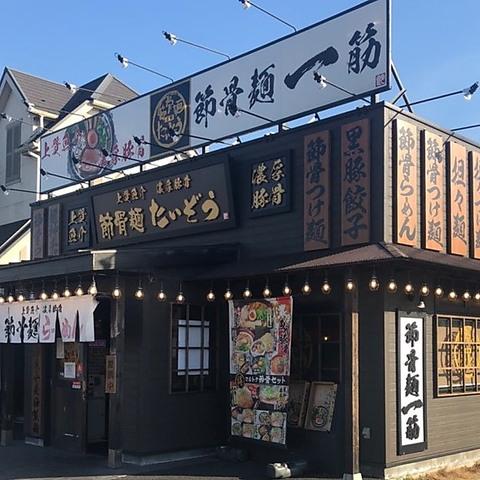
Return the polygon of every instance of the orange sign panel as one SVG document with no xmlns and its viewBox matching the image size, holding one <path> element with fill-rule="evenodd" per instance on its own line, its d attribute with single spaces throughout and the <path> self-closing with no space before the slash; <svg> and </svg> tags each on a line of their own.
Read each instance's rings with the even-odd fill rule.
<svg viewBox="0 0 480 480">
<path fill-rule="evenodd" d="M 468 256 L 468 243 L 467 239 L 468 231 L 468 198 L 467 193 L 468 177 L 466 148 L 453 142 L 448 142 L 449 171 L 449 186 L 450 184 L 448 225 L 449 253 L 457 254 L 464 256 Z"/>
<path fill-rule="evenodd" d="M 305 137 L 304 142 L 304 251 L 329 248 L 330 244 L 330 230 L 329 221 L 330 199 L 330 140 L 328 131 L 323 131 Z"/>
<path fill-rule="evenodd" d="M 472 254 L 475 259 L 480 259 L 480 152 L 471 152 L 471 167 L 470 171 L 471 185 L 471 204 L 472 208 L 471 227 L 471 236 Z"/>
<path fill-rule="evenodd" d="M 425 200 L 424 212 L 425 226 L 423 231 L 425 248 L 437 251 L 444 251 L 445 243 L 444 209 L 445 201 L 445 178 L 446 172 L 442 138 L 438 135 L 426 131 L 424 136 L 423 157 L 425 159 L 423 171 L 424 196 Z"/>
<path fill-rule="evenodd" d="M 416 126 L 402 120 L 396 120 L 396 177 L 397 181 L 396 186 L 396 243 L 412 246 L 418 246 L 419 241 L 418 224 L 418 209 L 417 204 L 419 196 L 418 185 L 418 178 L 419 166 L 417 150 L 417 130 Z"/>
<path fill-rule="evenodd" d="M 371 159 L 370 148 L 370 124 L 368 119 L 364 119 L 342 126 L 341 133 L 341 225 L 341 245 L 351 245 L 370 242 L 370 163 Z"/>
</svg>

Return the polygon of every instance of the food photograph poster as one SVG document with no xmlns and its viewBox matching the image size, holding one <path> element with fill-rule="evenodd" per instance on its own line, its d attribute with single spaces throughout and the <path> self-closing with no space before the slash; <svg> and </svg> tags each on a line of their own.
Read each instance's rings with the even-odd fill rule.
<svg viewBox="0 0 480 480">
<path fill-rule="evenodd" d="M 289 395 L 289 385 L 293 299 L 289 296 L 269 299 L 250 301 L 229 301 L 230 333 L 230 382 L 231 404 L 231 435 L 275 444 L 286 445 L 287 410 Z"/>
</svg>

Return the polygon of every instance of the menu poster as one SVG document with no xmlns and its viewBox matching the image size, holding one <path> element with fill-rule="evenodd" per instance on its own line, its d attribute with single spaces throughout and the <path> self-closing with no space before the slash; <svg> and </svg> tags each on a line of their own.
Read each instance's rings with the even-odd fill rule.
<svg viewBox="0 0 480 480">
<path fill-rule="evenodd" d="M 305 429 L 328 432 L 331 430 L 337 390 L 338 386 L 334 383 L 328 382 L 312 382 L 308 407 L 305 422 Z"/>
<path fill-rule="evenodd" d="M 287 423 L 288 427 L 303 427 L 304 424 L 310 386 L 310 382 L 302 381 L 291 381 L 289 387 L 289 396 L 287 418 Z"/>
<path fill-rule="evenodd" d="M 231 435 L 276 444 L 284 445 L 286 441 L 287 411 L 289 396 L 289 385 L 292 317 L 293 301 L 291 297 L 276 298 L 252 301 L 229 301 L 230 333 L 230 381 L 231 403 Z"/>
</svg>

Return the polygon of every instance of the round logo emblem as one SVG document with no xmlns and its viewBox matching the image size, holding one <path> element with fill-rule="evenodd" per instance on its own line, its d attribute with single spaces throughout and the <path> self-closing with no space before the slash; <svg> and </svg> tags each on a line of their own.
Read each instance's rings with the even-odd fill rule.
<svg viewBox="0 0 480 480">
<path fill-rule="evenodd" d="M 187 104 L 183 95 L 178 90 L 171 90 L 161 97 L 156 106 L 152 116 L 152 133 L 155 140 L 158 145 L 164 147 L 172 147 L 179 143 L 186 128 L 187 124 Z"/>
</svg>

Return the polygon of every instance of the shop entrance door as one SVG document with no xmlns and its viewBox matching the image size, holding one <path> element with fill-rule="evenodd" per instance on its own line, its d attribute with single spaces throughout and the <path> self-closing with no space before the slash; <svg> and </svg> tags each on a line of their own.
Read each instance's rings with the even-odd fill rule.
<svg viewBox="0 0 480 480">
<path fill-rule="evenodd" d="M 86 397 L 87 387 L 85 379 L 85 371 L 86 345 L 79 342 L 63 343 L 61 339 L 57 339 L 55 365 L 52 381 L 52 446 L 63 449 L 86 452 Z"/>
</svg>

